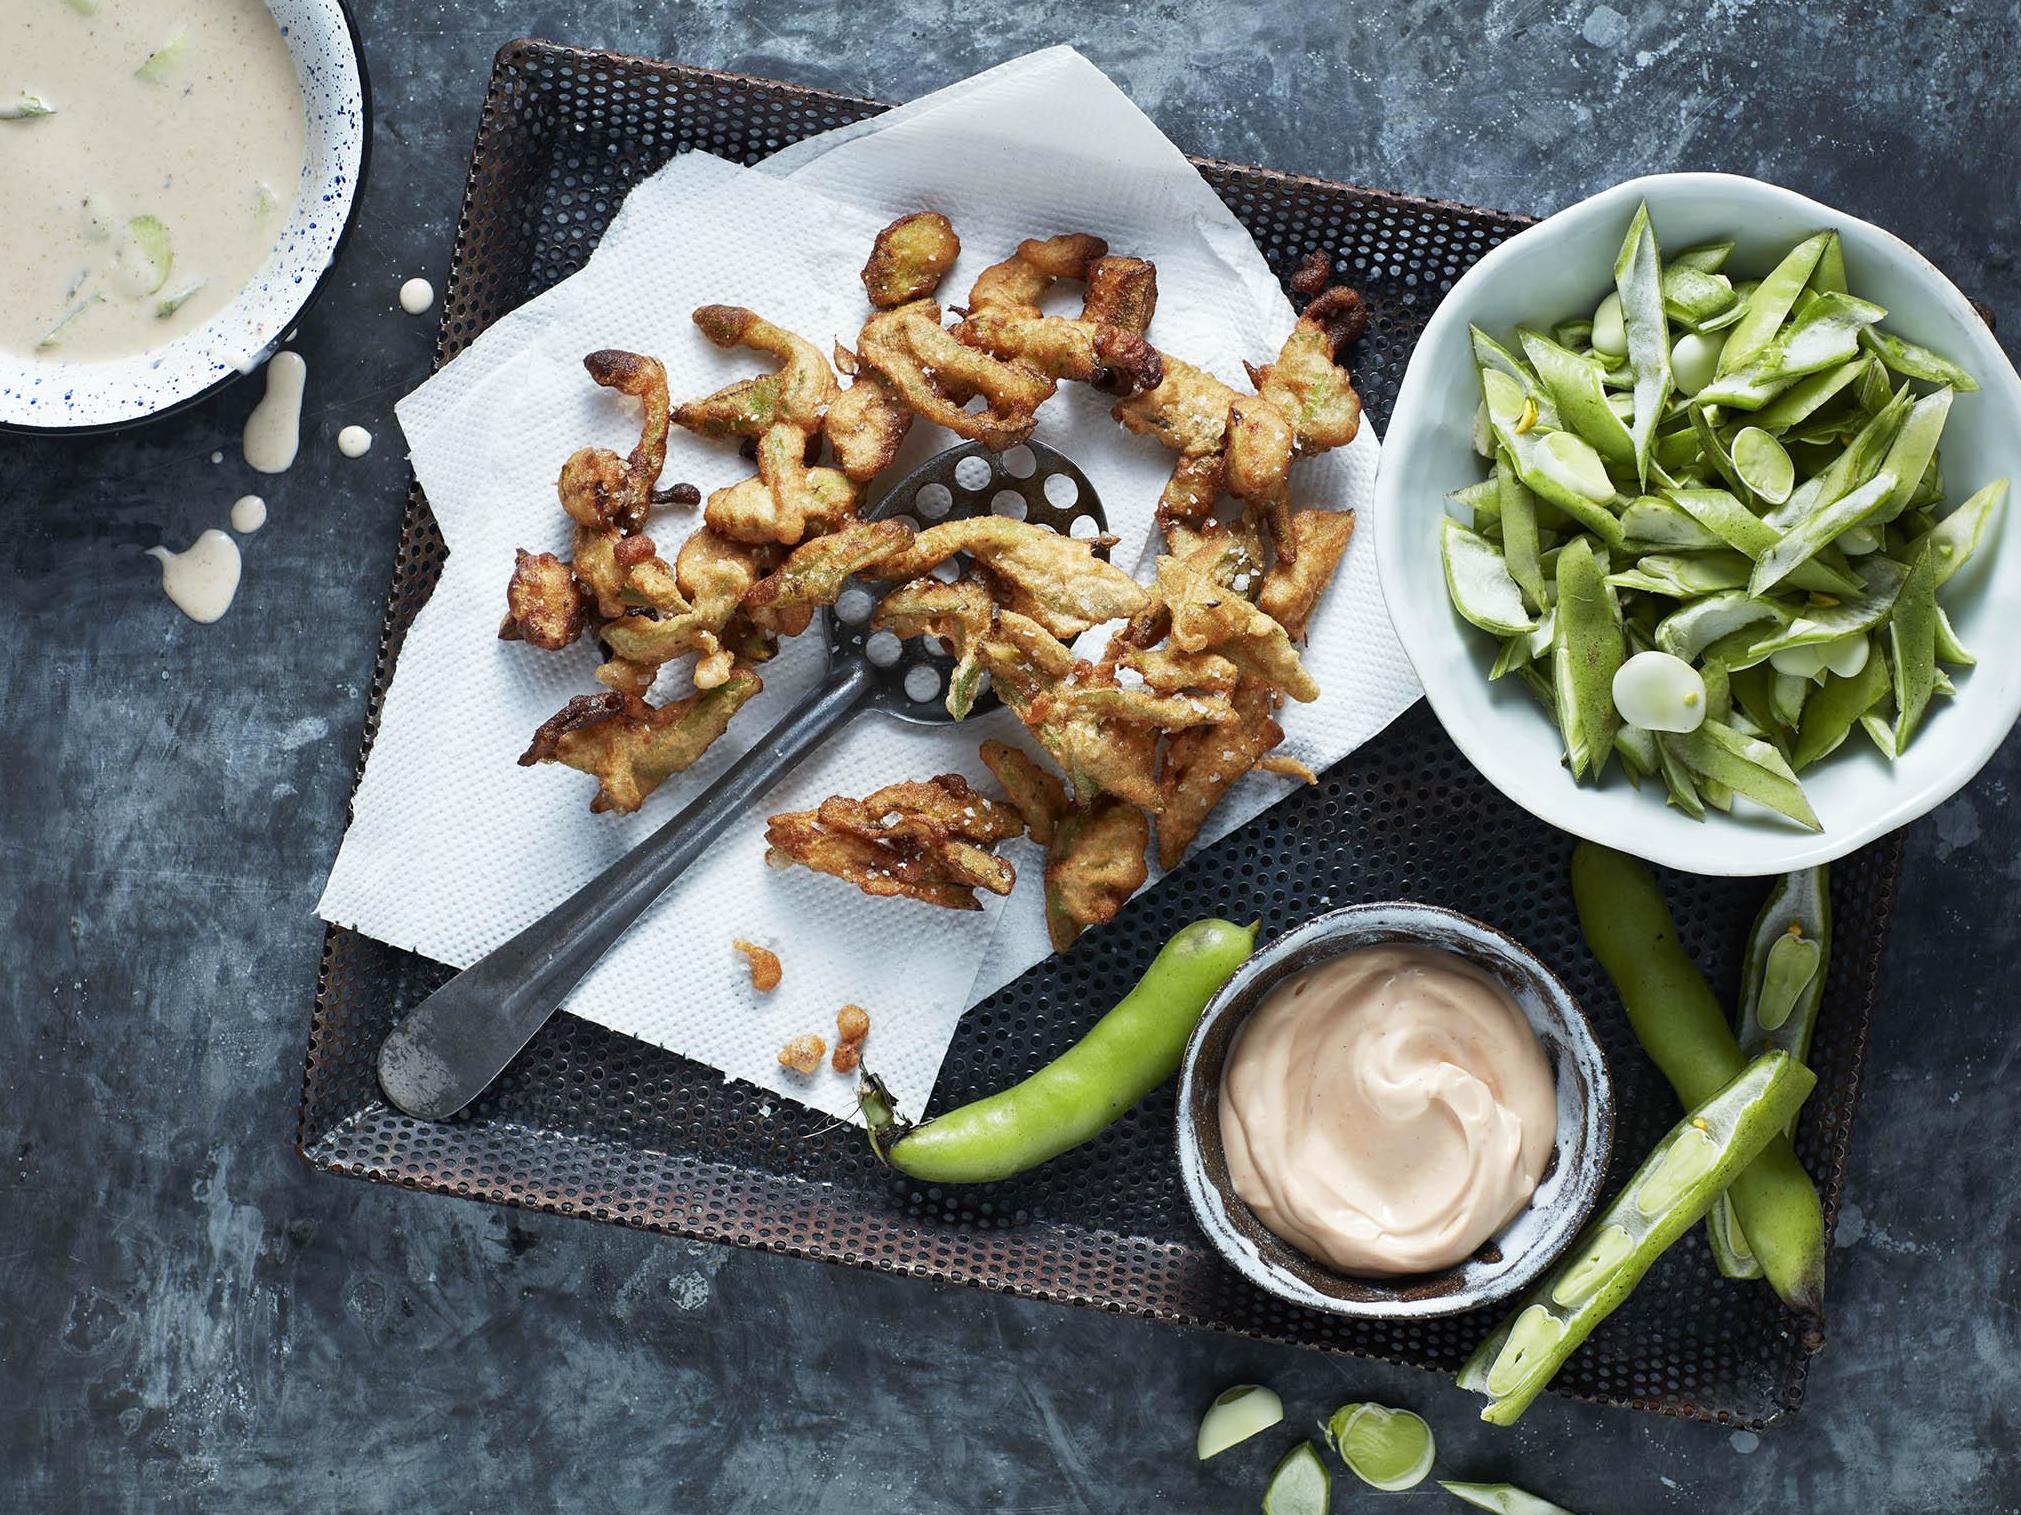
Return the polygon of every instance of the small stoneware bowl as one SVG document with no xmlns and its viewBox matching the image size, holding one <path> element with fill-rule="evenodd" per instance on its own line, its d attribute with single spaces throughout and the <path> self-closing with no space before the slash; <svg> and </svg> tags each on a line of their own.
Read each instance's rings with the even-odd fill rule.
<svg viewBox="0 0 2021 1515">
<path fill-rule="evenodd" d="M 132 356 L 95 362 L 63 362 L 0 351 L 0 432 L 78 434 L 116 430 L 178 411 L 259 367 L 278 347 L 325 286 L 355 218 L 369 154 L 370 95 L 363 46 L 348 0 L 266 0 L 295 64 L 306 111 L 305 164 L 288 215 L 260 269 L 230 304 L 203 326 L 159 347 Z"/>
<path fill-rule="evenodd" d="M 1595 1205 L 1607 1167 L 1613 1135 L 1613 1092 L 1606 1061 L 1577 1002 L 1561 982 L 1530 953 L 1496 930 L 1457 912 L 1420 903 L 1388 902 L 1357 905 L 1322 915 L 1268 944 L 1241 967 L 1209 1004 L 1186 1049 L 1180 1073 L 1176 1140 L 1183 1184 L 1199 1225 L 1223 1256 L 1251 1282 L 1284 1300 L 1337 1315 L 1368 1318 L 1423 1318 L 1461 1313 L 1503 1299 L 1527 1285 L 1571 1243 Z M 1442 1272 L 1388 1278 L 1351 1277 L 1315 1261 L 1269 1231 L 1232 1189 L 1222 1142 L 1219 1105 L 1222 1070 L 1238 1029 L 1273 988 L 1288 976 L 1352 951 L 1392 942 L 1443 948 L 1498 979 L 1529 1020 L 1554 1070 L 1557 1096 L 1556 1149 L 1530 1204 L 1471 1258 Z"/>
</svg>

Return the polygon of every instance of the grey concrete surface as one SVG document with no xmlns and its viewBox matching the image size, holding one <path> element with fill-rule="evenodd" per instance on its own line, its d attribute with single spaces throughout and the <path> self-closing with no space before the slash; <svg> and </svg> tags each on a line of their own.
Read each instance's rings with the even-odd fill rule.
<svg viewBox="0 0 2021 1515">
<path fill-rule="evenodd" d="M 2021 972 L 2019 746 L 2010 741 L 1979 784 L 1914 829 L 1833 1271 L 1834 1338 L 1797 1419 L 1761 1438 L 1545 1398 L 1513 1433 L 1477 1425 L 1469 1399 L 1430 1375 L 340 1181 L 307 1173 L 289 1151 L 320 930 L 310 911 L 338 841 L 406 477 L 391 403 L 424 374 L 433 330 L 394 307 L 401 278 L 445 271 L 474 119 L 494 48 L 533 32 L 903 99 L 1042 43 L 1077 42 L 1188 150 L 1539 213 L 1642 169 L 1717 166 L 1772 177 L 1908 235 L 2020 332 L 2014 4 L 1871 0 L 1839 8 L 1721 0 L 1688 9 L 1632 0 L 1402 0 L 1401 4 L 1163 3 L 622 5 L 596 0 L 359 0 L 377 86 L 376 161 L 356 239 L 300 342 L 311 369 L 303 462 L 267 487 L 272 523 L 246 544 L 246 586 L 225 622 L 199 628 L 164 602 L 145 546 L 186 543 L 251 484 L 235 442 L 255 393 L 242 386 L 173 421 L 111 440 L 0 443 L 0 1210 L 0 1502 L 12 1510 L 520 1510 L 1137 1512 L 1253 1509 L 1274 1444 L 1195 1467 L 1189 1448 L 1198 1408 L 1228 1381 L 1270 1381 L 1302 1421 L 1349 1397 L 1413 1405 L 1434 1422 L 1451 1475 L 1515 1478 L 1583 1513 L 2021 1510 L 2021 1227 L 2011 1151 L 2021 1109 L 2009 988 Z M 1342 1488 L 1335 1508 L 1456 1509 L 1434 1492 L 1380 1497 Z M 333 436 L 357 421 L 382 443 L 361 462 L 339 458 Z"/>
</svg>

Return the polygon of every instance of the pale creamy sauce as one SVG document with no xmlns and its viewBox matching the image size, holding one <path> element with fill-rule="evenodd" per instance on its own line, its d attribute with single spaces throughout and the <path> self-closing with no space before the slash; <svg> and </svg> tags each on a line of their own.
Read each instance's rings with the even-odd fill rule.
<svg viewBox="0 0 2021 1515">
<path fill-rule="evenodd" d="M 88 15 L 63 0 L 0 0 L 0 113 L 31 97 L 51 113 L 0 122 L 0 348 L 56 360 L 102 360 L 149 350 L 207 323 L 253 278 L 276 240 L 299 190 L 306 140 L 305 104 L 288 47 L 263 0 L 105 0 Z"/>
<path fill-rule="evenodd" d="M 417 316 L 426 313 L 432 306 L 434 299 L 433 285 L 425 278 L 415 277 L 404 282 L 399 292 L 399 303 L 406 313 Z"/>
<path fill-rule="evenodd" d="M 306 375 L 306 362 L 296 353 L 284 351 L 275 354 L 267 365 L 264 395 L 246 421 L 242 440 L 245 462 L 256 471 L 268 474 L 282 473 L 292 466 L 299 448 L 300 418 Z"/>
<path fill-rule="evenodd" d="M 1531 1026 L 1505 990 L 1490 975 L 1448 952 L 1407 945 L 1384 945 L 1348 953 L 1297 974 L 1274 988 L 1241 1028 L 1226 1060 L 1219 1115 L 1230 1177 L 1236 1191 L 1268 1228 L 1309 1255 L 1345 1273 L 1380 1276 L 1435 1271 L 1465 1260 L 1528 1204 L 1556 1145 L 1556 1103 L 1553 1073 Z"/>
<path fill-rule="evenodd" d="M 369 452 L 373 444 L 372 433 L 362 426 L 350 425 L 341 429 L 337 438 L 337 445 L 341 454 L 348 458 L 359 458 Z"/>
<path fill-rule="evenodd" d="M 268 510 L 264 499 L 256 495 L 245 495 L 236 500 L 231 507 L 229 517 L 231 527 L 242 534 L 250 534 L 257 531 L 267 522 Z"/>
<path fill-rule="evenodd" d="M 241 578 L 241 556 L 236 542 L 228 533 L 214 528 L 204 531 L 189 548 L 178 554 L 158 545 L 147 552 L 162 563 L 162 586 L 169 599 L 191 619 L 204 625 L 219 620 L 229 609 Z"/>
</svg>

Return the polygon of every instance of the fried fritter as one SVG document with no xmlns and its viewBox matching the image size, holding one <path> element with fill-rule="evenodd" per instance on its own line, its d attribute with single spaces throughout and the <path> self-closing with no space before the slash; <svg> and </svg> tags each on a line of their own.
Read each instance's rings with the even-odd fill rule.
<svg viewBox="0 0 2021 1515">
<path fill-rule="evenodd" d="M 1198 728 L 1175 736 L 1166 748 L 1160 774 L 1161 805 L 1156 817 L 1160 865 L 1168 870 L 1178 865 L 1209 815 L 1233 785 L 1283 739 L 1284 733 L 1273 717 L 1276 694 L 1262 679 L 1244 678 L 1232 696 L 1237 718 L 1220 726 Z"/>
<path fill-rule="evenodd" d="M 577 696 L 539 728 L 519 764 L 558 762 L 598 777 L 599 785 L 591 810 L 631 813 L 668 777 L 691 766 L 722 733 L 733 715 L 763 687 L 756 673 L 740 668 L 720 686 L 656 708 L 638 697 L 615 692 Z"/>
<path fill-rule="evenodd" d="M 1307 306 L 1273 362 L 1248 371 L 1259 398 L 1273 405 L 1292 425 L 1298 455 L 1312 455 L 1346 445 L 1357 434 L 1361 407 L 1347 370 L 1338 363 L 1341 350 L 1366 334 L 1368 315 L 1357 291 L 1341 285 L 1326 291 Z"/>
<path fill-rule="evenodd" d="M 673 579 L 648 538 L 639 537 L 653 499 L 653 489 L 665 459 L 669 401 L 664 368 L 656 359 L 609 348 L 591 353 L 582 361 L 596 383 L 642 400 L 641 438 L 627 459 L 602 448 L 581 448 L 564 463 L 556 488 L 562 504 L 575 525 L 571 569 L 599 616 L 615 617 L 634 607 L 668 608 Z"/>
<path fill-rule="evenodd" d="M 879 569 L 888 560 L 902 557 L 915 536 L 910 525 L 898 520 L 858 521 L 798 546 L 773 573 L 755 585 L 745 594 L 742 608 L 759 627 L 794 634 L 803 629 L 813 608 L 834 603 L 850 576 Z"/>
<path fill-rule="evenodd" d="M 1058 823 L 1070 807 L 1062 783 L 1021 748 L 991 738 L 980 745 L 980 758 L 1008 795 L 1010 803 L 1022 817 L 1032 840 L 1043 846 L 1051 845 Z"/>
<path fill-rule="evenodd" d="M 653 669 L 691 651 L 711 659 L 720 651 L 720 637 L 747 593 L 776 565 L 781 553 L 778 547 L 735 542 L 706 527 L 690 536 L 678 553 L 674 571 L 678 592 L 675 603 L 665 610 L 627 614 L 603 624 L 598 635 L 615 659 Z"/>
<path fill-rule="evenodd" d="M 523 640 L 544 650 L 558 650 L 572 644 L 581 634 L 588 620 L 582 592 L 569 565 L 552 553 L 533 554 L 519 548 L 513 575 L 507 587 L 508 612 L 498 632 L 502 640 Z"/>
<path fill-rule="evenodd" d="M 1082 319 L 1140 335 L 1147 331 L 1157 306 L 1156 266 L 1142 258 L 1110 255 L 1095 260 L 1086 271 Z"/>
<path fill-rule="evenodd" d="M 1087 926 L 1110 922 L 1149 875 L 1145 855 L 1151 824 L 1141 810 L 1107 794 L 1086 807 L 1076 807 L 1059 822 L 1045 868 L 1045 909 L 1050 940 L 1056 951 L 1067 951 Z"/>
<path fill-rule="evenodd" d="M 1162 377 L 1162 358 L 1141 336 L 1155 302 L 1155 269 L 1140 260 L 1108 260 L 1104 241 L 1082 233 L 1022 242 L 1012 257 L 983 271 L 972 288 L 967 318 L 954 330 L 962 342 L 1053 378 L 1087 382 L 1126 396 L 1157 386 Z M 1081 318 L 1043 315 L 1038 302 L 1057 279 L 1090 280 L 1104 265 L 1110 265 L 1102 298 L 1124 315 L 1125 324 L 1106 325 L 1083 312 Z"/>
<path fill-rule="evenodd" d="M 860 800 L 835 795 L 813 810 L 772 815 L 767 823 L 768 861 L 782 867 L 797 864 L 850 881 L 868 895 L 901 895 L 951 909 L 981 909 L 973 891 L 979 888 L 1006 895 L 1016 882 L 1013 867 L 986 849 L 1024 832 L 1024 820 L 1012 809 L 975 792 L 959 775 L 942 775 L 928 781 L 891 784 Z"/>
<path fill-rule="evenodd" d="M 790 525 L 781 517 L 777 494 L 761 477 L 752 477 L 710 493 L 703 516 L 708 526 L 727 538 L 749 543 L 783 543 Z M 861 490 L 840 470 L 819 466 L 806 469 L 806 489 L 799 497 L 801 536 L 830 533 L 855 518 Z"/>
<path fill-rule="evenodd" d="M 809 474 L 809 445 L 820 436 L 827 412 L 841 391 L 827 360 L 813 344 L 742 307 L 712 304 L 695 310 L 693 321 L 716 347 L 746 347 L 778 357 L 781 367 L 773 374 L 739 382 L 673 410 L 673 421 L 704 436 L 755 438 L 758 478 L 772 496 L 771 539 L 789 547 L 803 539 L 810 519 L 832 515 Z"/>
<path fill-rule="evenodd" d="M 929 574 L 915 578 L 883 597 L 871 620 L 872 630 L 887 630 L 902 639 L 931 634 L 957 662 L 949 681 L 946 706 L 953 720 L 965 719 L 973 707 L 985 669 L 980 648 L 999 610 L 980 574 L 972 570 L 951 584 Z"/>
<path fill-rule="evenodd" d="M 1101 622 L 1134 614 L 1146 604 L 1145 590 L 1126 573 L 1093 554 L 1097 540 L 1071 537 L 1033 523 L 990 514 L 945 522 L 918 532 L 906 554 L 887 565 L 891 577 L 915 577 L 962 553 L 967 553 L 1004 587 L 1004 605 L 1039 623 L 1057 637 L 1072 637 Z"/>
<path fill-rule="evenodd" d="M 830 407 L 824 422 L 824 433 L 843 473 L 858 484 L 874 478 L 893 462 L 908 433 L 914 417 L 892 385 L 878 373 L 860 365 L 854 354 L 837 346 L 837 367 L 853 374 L 852 382 Z"/>
<path fill-rule="evenodd" d="M 1352 536 L 1355 523 L 1354 512 L 1305 509 L 1291 515 L 1289 531 L 1297 552 L 1288 562 L 1281 557 L 1264 577 L 1258 600 L 1259 608 L 1278 622 L 1294 641 L 1304 641 L 1310 612 L 1332 578 Z"/>
<path fill-rule="evenodd" d="M 1057 389 L 1054 381 L 1020 365 L 1007 363 L 966 345 L 941 326 L 939 306 L 924 300 L 873 315 L 860 331 L 857 352 L 860 361 L 879 374 L 913 413 L 998 452 L 1028 439 L 1035 425 L 1037 410 Z M 966 410 L 968 402 L 979 395 L 986 404 L 980 411 Z"/>
<path fill-rule="evenodd" d="M 1238 593 L 1234 593 L 1180 559 L 1168 555 L 1157 560 L 1158 590 L 1171 616 L 1170 643 L 1177 650 L 1190 653 L 1213 651 L 1302 703 L 1316 699 L 1320 690 L 1304 666 L 1283 627 Z"/>
<path fill-rule="evenodd" d="M 920 211 L 900 218 L 879 231 L 861 277 L 870 304 L 885 311 L 933 295 L 960 253 L 960 241 L 947 217 L 936 211 Z"/>
</svg>

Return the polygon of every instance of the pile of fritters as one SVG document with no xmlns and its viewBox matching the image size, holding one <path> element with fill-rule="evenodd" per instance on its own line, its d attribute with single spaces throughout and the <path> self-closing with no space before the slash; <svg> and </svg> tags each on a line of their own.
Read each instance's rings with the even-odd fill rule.
<svg viewBox="0 0 2021 1515">
<path fill-rule="evenodd" d="M 643 402 L 643 435 L 629 456 L 584 448 L 564 465 L 558 491 L 575 528 L 572 560 L 521 552 L 500 635 L 555 650 L 590 632 L 602 647 L 604 695 L 579 696 L 540 728 L 521 762 L 562 761 L 599 779 L 593 810 L 633 811 L 662 780 L 692 764 L 761 686 L 758 667 L 855 578 L 894 583 L 872 617 L 877 630 L 935 637 L 958 663 L 946 700 L 956 720 L 971 711 L 985 678 L 1064 775 L 1064 782 L 1019 748 L 987 741 L 982 757 L 1011 799 L 994 803 L 949 775 L 770 819 L 770 858 L 847 878 L 867 891 L 977 909 L 976 888 L 1007 894 L 1016 874 L 991 848 L 1020 833 L 1046 848 L 1046 912 L 1054 945 L 1064 951 L 1087 925 L 1109 921 L 1144 880 L 1154 825 L 1160 864 L 1174 867 L 1224 794 L 1251 768 L 1303 771 L 1269 755 L 1282 739 L 1276 706 L 1319 694 L 1299 654 L 1310 614 L 1348 546 L 1352 513 L 1289 506 L 1290 462 L 1351 440 L 1361 407 L 1340 354 L 1367 324 L 1355 292 L 1327 285 L 1331 261 L 1317 253 L 1292 281 L 1308 304 L 1273 362 L 1249 370 L 1249 394 L 1151 345 L 1157 269 L 1082 233 L 1029 241 L 979 275 L 951 325 L 934 299 L 961 246 L 945 216 L 921 211 L 880 232 L 862 276 L 873 314 L 832 363 L 810 342 L 736 306 L 703 306 L 693 318 L 710 342 L 771 355 L 777 368 L 674 407 L 663 367 L 651 358 L 605 350 L 584 360 L 592 379 Z M 1177 454 L 1156 511 L 1165 546 L 1148 587 L 1108 563 L 1092 542 L 994 515 L 924 528 L 859 517 L 865 486 L 890 464 L 916 416 L 999 451 L 1026 440 L 1061 381 L 1085 383 L 1114 397 L 1114 418 Z M 742 444 L 756 473 L 702 501 L 686 485 L 656 493 L 669 424 Z M 653 506 L 702 503 L 702 521 L 667 563 L 646 530 Z M 656 707 L 645 700 L 663 665 L 691 655 L 694 694 Z M 1060 280 L 1083 286 L 1079 315 L 1048 314 L 1040 303 Z M 1073 639 L 1102 624 L 1114 627 L 1098 659 L 1077 657 Z"/>
</svg>

